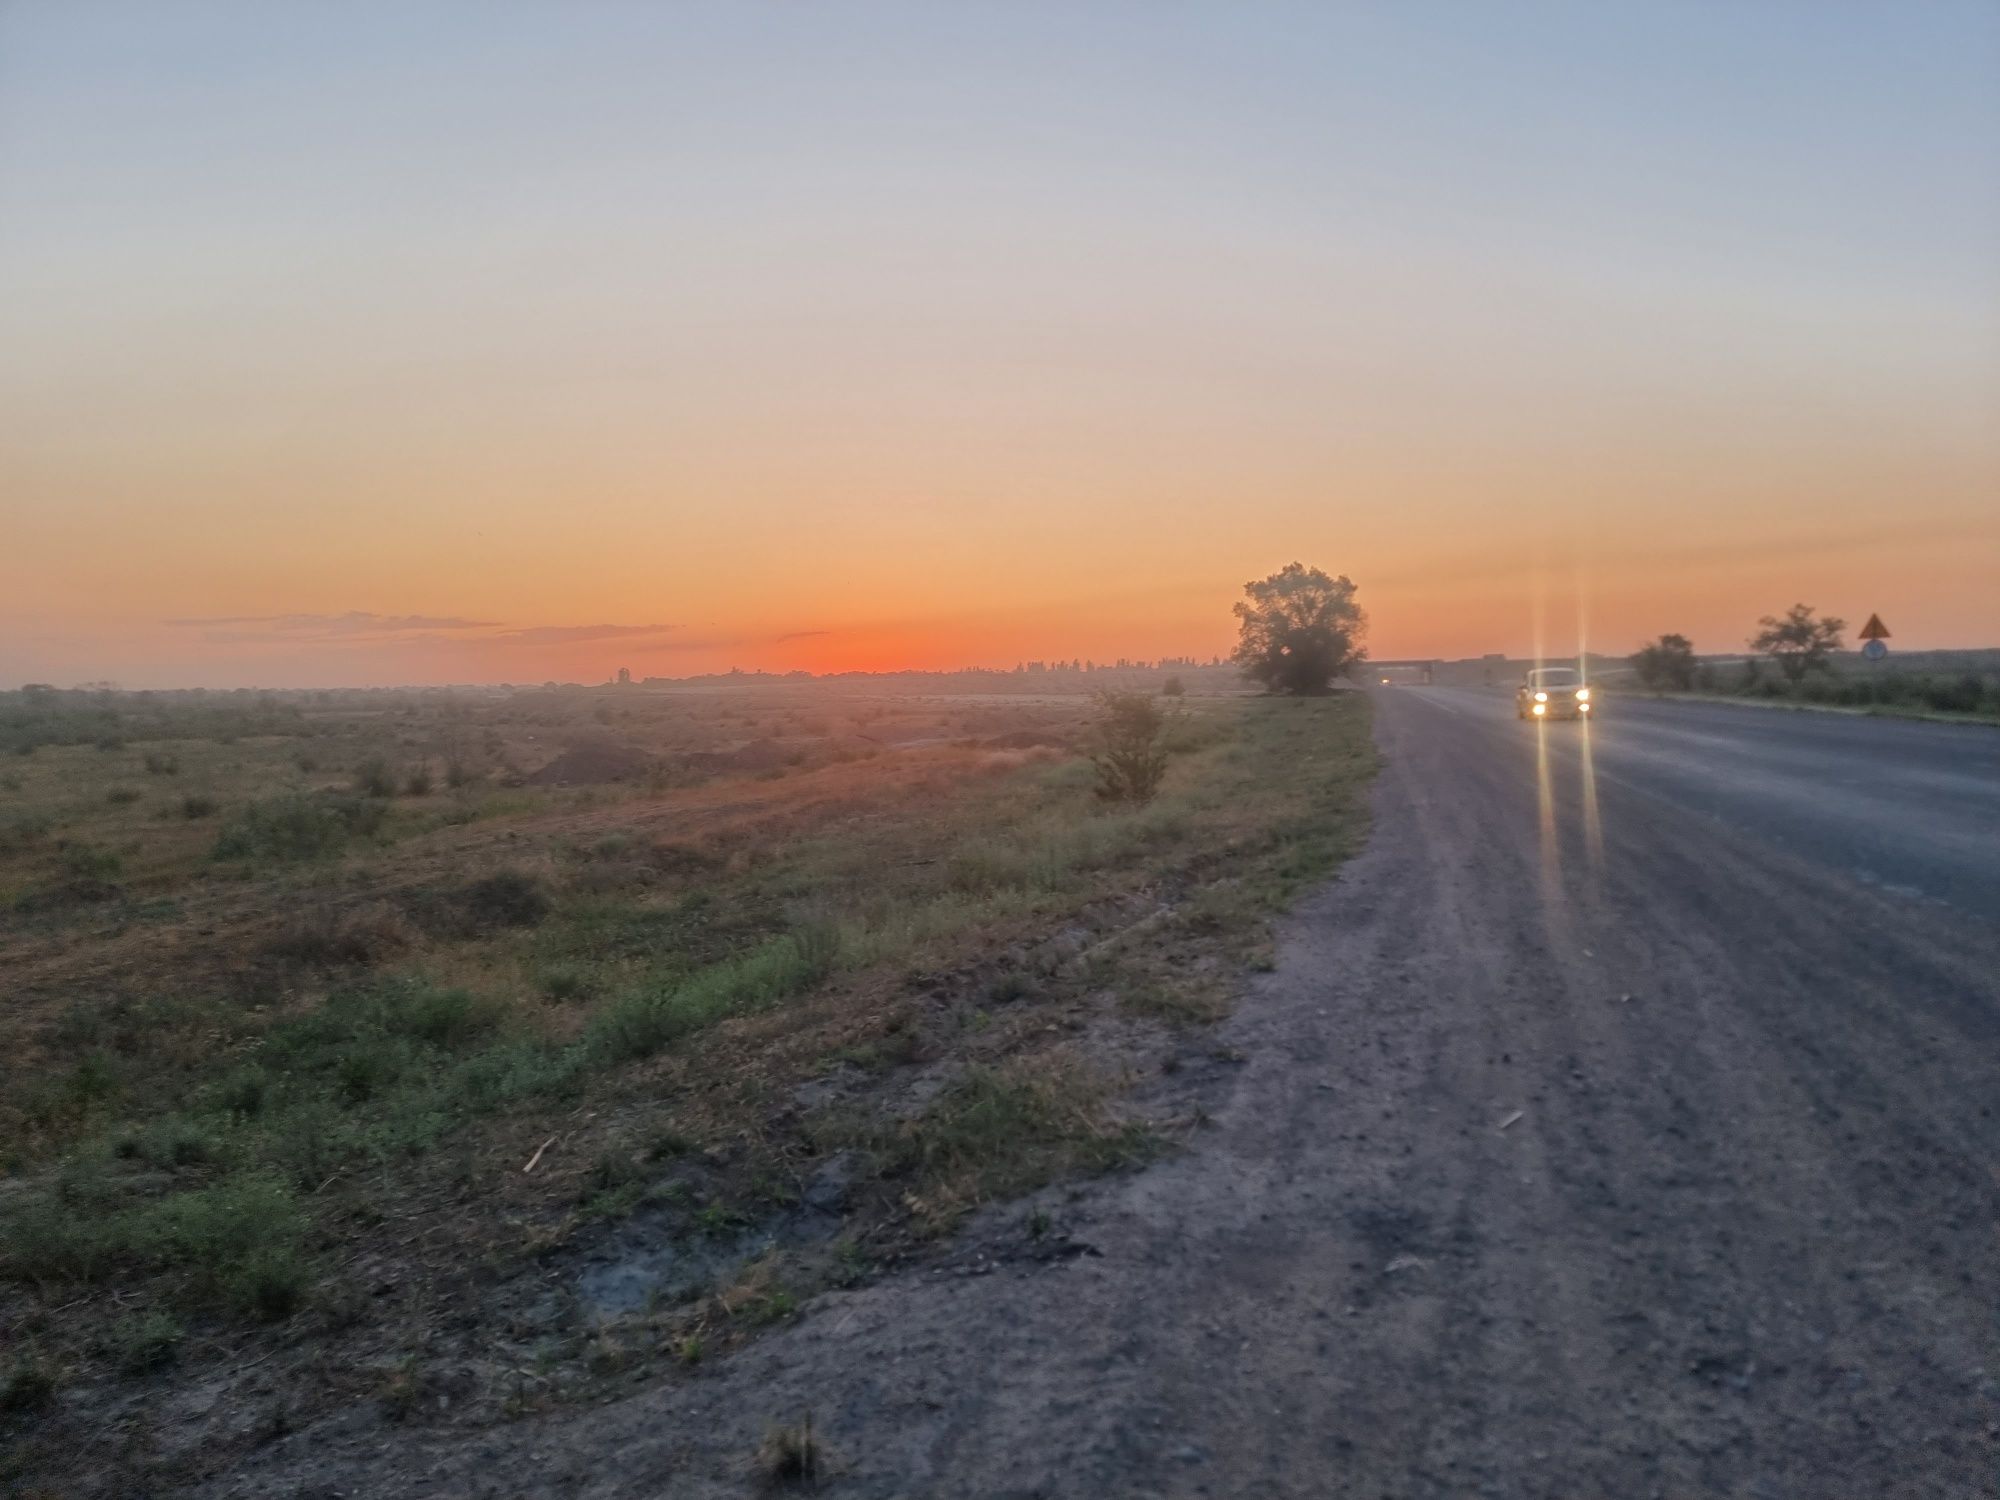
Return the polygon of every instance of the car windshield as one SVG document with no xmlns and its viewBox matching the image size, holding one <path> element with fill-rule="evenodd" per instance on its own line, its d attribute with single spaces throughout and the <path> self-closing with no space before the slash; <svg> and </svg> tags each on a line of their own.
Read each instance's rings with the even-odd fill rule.
<svg viewBox="0 0 2000 1500">
<path fill-rule="evenodd" d="M 1563 687 L 1579 685 L 1581 679 L 1578 671 L 1570 668 L 1545 668 L 1530 672 L 1530 679 L 1533 684 L 1540 687 Z"/>
</svg>

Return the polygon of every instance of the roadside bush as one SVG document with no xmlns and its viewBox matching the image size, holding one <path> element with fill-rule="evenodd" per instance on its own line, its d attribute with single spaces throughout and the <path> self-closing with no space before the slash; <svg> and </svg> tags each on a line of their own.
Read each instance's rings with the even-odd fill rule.
<svg viewBox="0 0 2000 1500">
<path fill-rule="evenodd" d="M 219 809 L 219 804 L 213 797 L 202 795 L 188 795 L 183 798 L 180 805 L 181 816 L 190 821 L 204 819 L 215 815 Z"/>
<path fill-rule="evenodd" d="M 1168 763 L 1164 739 L 1170 718 L 1153 696 L 1134 692 L 1110 692 L 1101 697 L 1101 714 L 1094 728 L 1091 761 L 1097 772 L 1096 792 L 1101 800 L 1146 803 L 1157 793 Z"/>
<path fill-rule="evenodd" d="M 179 766 L 177 758 L 171 755 L 159 752 L 147 752 L 144 757 L 144 767 L 147 773 L 154 775 L 171 775 L 179 773 Z"/>
<path fill-rule="evenodd" d="M 130 805 L 137 802 L 141 795 L 137 789 L 120 787 L 110 789 L 106 795 L 107 803 L 114 806 L 121 806 Z"/>
<path fill-rule="evenodd" d="M 406 796 L 421 797 L 427 796 L 433 791 L 433 782 L 431 774 L 427 767 L 419 766 L 407 776 L 403 789 Z"/>
</svg>

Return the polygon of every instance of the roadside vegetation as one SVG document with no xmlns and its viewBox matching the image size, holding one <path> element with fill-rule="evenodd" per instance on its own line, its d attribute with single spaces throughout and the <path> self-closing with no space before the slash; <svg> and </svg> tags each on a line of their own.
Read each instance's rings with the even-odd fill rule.
<svg viewBox="0 0 2000 1500">
<path fill-rule="evenodd" d="M 679 1369 L 793 1315 L 815 1291 L 915 1255 L 979 1205 L 1168 1150 L 1174 1131 L 1135 1102 L 1268 955 L 1268 917 L 1356 846 L 1372 762 L 1363 696 L 1245 697 L 1232 674 L 1188 667 L 1102 695 L 892 695 L 816 687 L 676 694 L 617 689 L 257 698 L 224 715 L 213 704 L 17 703 L 0 814 L 0 932 L 9 980 L 0 1016 L 0 1316 L 7 1484 L 88 1448 L 106 1493 L 196 1472 L 333 1404 L 371 1399 L 400 1420 L 494 1420 L 581 1397 L 632 1368 Z M 175 1389 L 199 1380 L 254 1417 L 222 1437 L 165 1421 Z M 636 1294 L 591 1290 L 605 1264 Z"/>
<path fill-rule="evenodd" d="M 1702 660 L 1686 636 L 1665 634 L 1628 658 L 1635 682 L 1645 691 L 1739 698 L 1804 707 L 1836 708 L 1897 716 L 1936 717 L 2000 722 L 2000 652 L 1919 653 L 1871 662 L 1844 650 L 1845 621 L 1816 615 L 1808 605 L 1797 604 L 1780 616 L 1766 616 L 1749 642 L 1751 654 L 1730 661 Z"/>
</svg>

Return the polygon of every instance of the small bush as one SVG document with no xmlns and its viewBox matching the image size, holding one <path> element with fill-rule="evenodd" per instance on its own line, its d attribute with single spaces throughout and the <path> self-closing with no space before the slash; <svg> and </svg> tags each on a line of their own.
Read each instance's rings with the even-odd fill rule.
<svg viewBox="0 0 2000 1500">
<path fill-rule="evenodd" d="M 121 857 L 113 851 L 82 843 L 72 843 L 64 846 L 60 858 L 61 867 L 66 878 L 72 882 L 96 882 L 114 880 L 122 870 Z"/>
<path fill-rule="evenodd" d="M 566 1002 L 587 998 L 595 987 L 590 971 L 579 963 L 557 962 L 542 968 L 538 977 L 538 986 L 542 994 L 551 1001 Z"/>
<path fill-rule="evenodd" d="M 433 789 L 433 779 L 427 767 L 418 767 L 409 774 L 404 783 L 404 794 L 413 797 L 429 796 Z"/>
<path fill-rule="evenodd" d="M 285 860 L 300 860 L 329 857 L 339 853 L 351 836 L 372 834 L 380 827 L 384 814 L 380 804 L 349 798 L 292 794 L 246 805 L 225 824 L 213 852 L 217 859 L 248 859 L 262 857 Z"/>
<path fill-rule="evenodd" d="M 372 757 L 363 761 L 355 768 L 352 785 L 354 791 L 359 795 L 378 798 L 389 798 L 395 796 L 396 780 L 393 772 L 385 760 L 379 757 Z"/>
<path fill-rule="evenodd" d="M 191 1269 L 198 1290 L 238 1311 L 269 1319 L 287 1316 L 303 1297 L 308 1277 L 298 1247 L 305 1225 L 292 1190 L 274 1177 L 246 1175 L 164 1198 L 134 1216 L 133 1248 L 149 1258 Z"/>
<path fill-rule="evenodd" d="M 1170 721 L 1155 698 L 1142 693 L 1113 691 L 1102 696 L 1100 717 L 1094 728 L 1091 761 L 1097 772 L 1097 795 L 1105 801 L 1147 803 L 1158 791 L 1168 765 L 1164 739 Z"/>
<path fill-rule="evenodd" d="M 214 816 L 220 808 L 216 799 L 209 796 L 196 794 L 183 797 L 179 807 L 182 817 L 190 821 L 199 820 Z"/>
<path fill-rule="evenodd" d="M 1183 680 L 1177 674 L 1168 676 L 1160 690 L 1162 696 L 1178 698 L 1184 696 L 1186 690 Z"/>
<path fill-rule="evenodd" d="M 12 1369 L 4 1383 L 0 1383 L 0 1412 L 41 1412 L 53 1404 L 57 1390 L 57 1378 L 50 1368 L 39 1360 L 28 1359 L 21 1362 Z"/>
<path fill-rule="evenodd" d="M 47 813 L 21 813 L 13 816 L 4 827 L 0 827 L 0 851 L 28 848 L 42 839 L 55 827 L 55 820 Z"/>
<path fill-rule="evenodd" d="M 140 799 L 141 794 L 137 789 L 120 787 L 110 789 L 106 795 L 106 800 L 110 805 L 117 806 L 129 805 L 135 803 Z"/>
<path fill-rule="evenodd" d="M 111 1349 L 118 1367 L 129 1374 L 139 1374 L 158 1369 L 172 1362 L 185 1335 L 181 1326 L 166 1310 L 156 1309 L 145 1313 L 130 1315 L 117 1325 L 110 1336 Z"/>
<path fill-rule="evenodd" d="M 147 752 L 144 757 L 144 768 L 149 775 L 178 775 L 179 765 L 177 758 L 169 754 L 158 752 Z"/>
<path fill-rule="evenodd" d="M 217 1141 L 205 1128 L 187 1117 L 175 1115 L 152 1123 L 143 1129 L 119 1138 L 114 1144 L 114 1153 L 122 1158 L 142 1160 L 151 1165 L 169 1170 L 183 1170 L 212 1163 L 220 1154 Z"/>
<path fill-rule="evenodd" d="M 399 912 L 385 904 L 378 903 L 339 913 L 318 909 L 297 916 L 265 944 L 265 952 L 283 962 L 308 967 L 328 969 L 371 965 L 405 950 L 414 942 L 414 933 Z"/>
<path fill-rule="evenodd" d="M 552 903 L 545 885 L 540 878 L 529 872 L 507 867 L 466 886 L 460 894 L 461 905 L 472 922 L 481 928 L 532 926 L 547 915 Z"/>
</svg>

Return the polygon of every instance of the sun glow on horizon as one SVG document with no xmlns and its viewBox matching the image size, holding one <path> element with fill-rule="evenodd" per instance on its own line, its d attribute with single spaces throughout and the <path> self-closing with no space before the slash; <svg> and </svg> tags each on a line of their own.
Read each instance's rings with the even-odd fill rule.
<svg viewBox="0 0 2000 1500">
<path fill-rule="evenodd" d="M 188 15 L 133 4 L 0 10 L 0 683 L 113 679 L 133 686 L 599 680 L 610 674 L 927 669 L 1228 653 L 1240 587 L 1295 559 L 1355 578 L 1384 659 L 1540 650 L 1536 578 L 1589 577 L 1591 646 L 1621 653 L 1666 630 L 1724 652 L 1791 601 L 1892 622 L 1900 649 L 2000 642 L 2000 86 L 1979 62 L 2000 50 L 2000 12 L 1950 7 L 1793 15 L 1641 5 L 1599 15 L 1532 3 L 1500 13 L 1300 7 L 1281 24 L 1231 8 L 960 11 L 866 1 L 841 13 L 704 6 L 544 14 L 441 3 L 378 19 L 225 2 Z M 1582 606 L 1552 583 L 1548 622 Z"/>
</svg>

